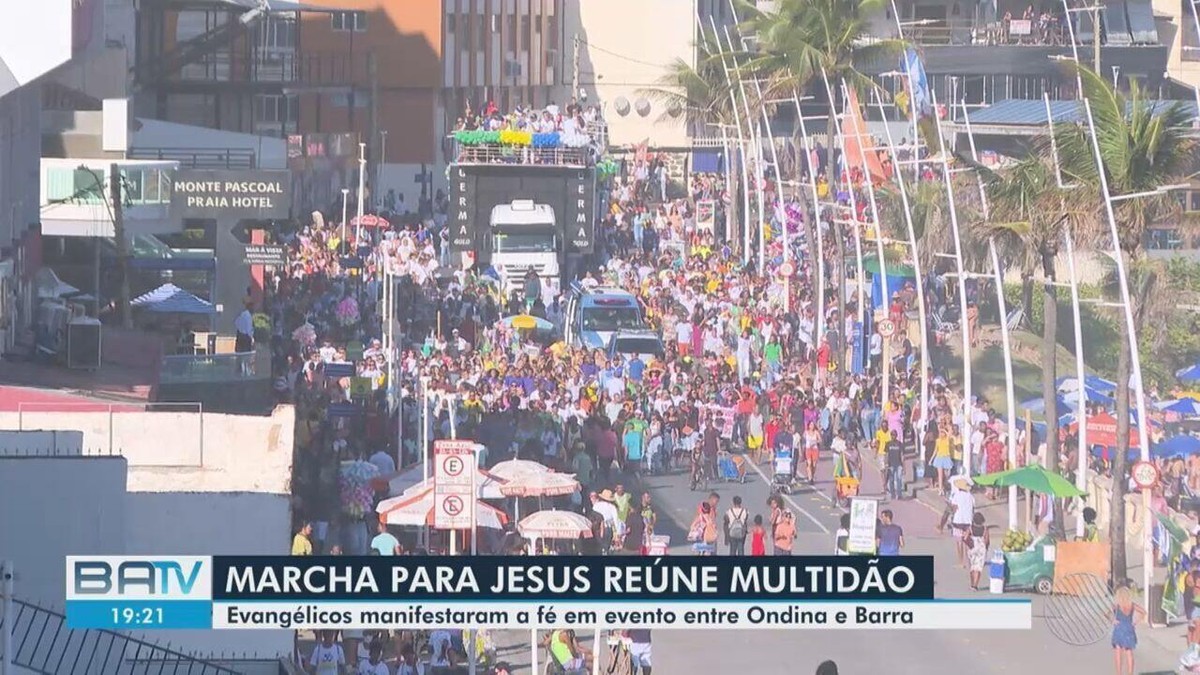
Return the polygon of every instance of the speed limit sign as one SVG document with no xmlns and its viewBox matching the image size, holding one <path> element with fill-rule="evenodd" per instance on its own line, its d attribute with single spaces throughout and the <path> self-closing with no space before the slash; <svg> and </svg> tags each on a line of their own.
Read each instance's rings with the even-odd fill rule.
<svg viewBox="0 0 1200 675">
<path fill-rule="evenodd" d="M 889 319 L 884 319 L 878 323 L 878 333 L 885 338 L 890 338 L 896 333 L 896 323 Z"/>
</svg>

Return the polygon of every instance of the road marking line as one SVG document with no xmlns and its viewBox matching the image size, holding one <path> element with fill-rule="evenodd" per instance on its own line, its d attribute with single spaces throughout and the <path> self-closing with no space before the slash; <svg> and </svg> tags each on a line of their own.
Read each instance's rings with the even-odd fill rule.
<svg viewBox="0 0 1200 675">
<path fill-rule="evenodd" d="M 822 533 L 829 534 L 830 530 L 812 514 L 801 506 L 788 494 L 779 495 L 794 509 L 804 515 L 812 522 L 819 527 Z M 751 461 L 747 461 L 750 465 L 763 480 L 770 491 L 771 481 L 763 470 Z"/>
</svg>

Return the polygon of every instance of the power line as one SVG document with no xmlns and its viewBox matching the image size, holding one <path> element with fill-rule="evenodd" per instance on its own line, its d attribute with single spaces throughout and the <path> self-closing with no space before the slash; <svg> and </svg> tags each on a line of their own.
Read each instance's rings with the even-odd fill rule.
<svg viewBox="0 0 1200 675">
<path fill-rule="evenodd" d="M 616 52 L 593 44 L 582 38 L 579 39 L 581 43 L 597 51 L 628 61 L 633 63 L 661 69 L 663 65 L 645 61 Z"/>
</svg>

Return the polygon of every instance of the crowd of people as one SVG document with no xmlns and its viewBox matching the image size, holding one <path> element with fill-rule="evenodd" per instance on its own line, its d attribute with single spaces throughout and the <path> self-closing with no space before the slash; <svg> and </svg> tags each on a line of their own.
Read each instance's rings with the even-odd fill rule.
<svg viewBox="0 0 1200 675">
<path fill-rule="evenodd" d="M 556 331 L 522 329 L 505 317 L 526 313 L 561 327 L 567 295 L 507 293 L 486 269 L 463 270 L 449 264 L 444 218 L 428 217 L 357 231 L 321 217 L 283 238 L 289 247 L 288 267 L 271 280 L 268 302 L 278 392 L 297 406 L 295 498 L 298 517 L 296 553 L 392 554 L 440 551 L 441 541 L 398 538 L 368 510 L 347 512 L 339 495 L 339 466 L 348 459 L 369 462 L 385 476 L 425 460 L 432 440 L 452 435 L 483 441 L 482 466 L 526 458 L 574 475 L 582 490 L 549 503 L 579 511 L 592 520 L 593 538 L 565 545 L 544 542 L 537 551 L 513 530 L 481 537 L 479 550 L 506 554 L 647 552 L 665 527 L 658 506 L 640 479 L 645 473 L 705 468 L 715 477 L 725 455 L 769 466 L 776 453 L 796 452 L 795 481 L 857 478 L 866 462 L 880 463 L 891 500 L 905 499 L 910 463 L 948 497 L 961 553 L 976 585 L 988 536 L 976 521 L 971 489 L 951 479 L 962 473 L 964 454 L 989 472 L 1004 467 L 1007 427 L 985 400 L 973 398 L 965 439 L 962 395 L 937 360 L 930 374 L 929 409 L 921 410 L 921 348 L 938 349 L 942 340 L 915 319 L 918 283 L 932 308 L 954 307 L 953 288 L 937 270 L 926 279 L 909 279 L 882 302 L 854 290 L 854 269 L 830 255 L 825 262 L 825 297 L 819 298 L 809 242 L 804 241 L 804 195 L 791 195 L 765 246 L 769 270 L 743 264 L 728 226 L 731 191 L 720 174 L 696 175 L 678 191 L 668 190 L 666 163 L 639 152 L 602 191 L 597 248 L 577 279 L 583 287 L 620 287 L 637 297 L 647 326 L 662 336 L 662 352 L 652 356 L 615 354 L 557 340 Z M 758 506 L 736 497 L 723 509 L 715 492 L 699 504 L 685 535 L 698 554 L 716 554 L 722 542 L 730 555 L 788 555 L 796 544 L 796 519 L 780 497 Z M 492 106 L 462 119 L 463 128 L 577 130 L 588 112 L 573 103 L 564 110 L 498 112 Z M 823 171 L 818 178 L 826 196 L 845 207 L 868 204 L 863 173 L 852 167 L 831 184 Z M 391 363 L 383 350 L 382 287 L 394 278 L 395 353 Z M 881 554 L 899 554 L 904 533 L 890 511 L 882 512 L 878 540 Z M 862 336 L 862 314 L 877 310 L 900 327 L 892 337 Z M 420 648 L 391 642 L 377 650 L 360 637 L 368 665 L 381 653 L 403 665 Z M 849 222 L 817 222 L 822 237 L 853 236 Z M 832 542 L 833 553 L 846 554 L 848 515 Z M 556 648 L 564 668 L 582 656 L 570 646 Z M 790 279 L 775 272 L 785 257 L 797 262 Z M 984 303 L 984 288 L 971 283 L 972 308 Z M 464 654 L 460 636 L 448 642 L 446 653 Z M 353 377 L 366 378 L 370 391 L 354 391 Z M 834 476 L 816 475 L 826 465 L 834 466 Z M 701 213 L 700 202 L 712 202 L 713 213 Z M 337 405 L 356 401 L 351 413 Z"/>
</svg>

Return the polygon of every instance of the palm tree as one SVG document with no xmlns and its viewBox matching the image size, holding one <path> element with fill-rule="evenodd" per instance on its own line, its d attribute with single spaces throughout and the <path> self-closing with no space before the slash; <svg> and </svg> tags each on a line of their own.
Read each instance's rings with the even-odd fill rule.
<svg viewBox="0 0 1200 675">
<path fill-rule="evenodd" d="M 764 96 L 771 98 L 790 95 L 816 83 L 821 83 L 817 90 L 823 90 L 825 77 L 835 92 L 842 82 L 862 94 L 878 86 L 860 68 L 901 52 L 903 41 L 874 38 L 869 18 L 883 13 L 888 6 L 886 0 L 777 0 L 770 9 L 760 9 L 756 3 L 745 0 L 737 0 L 736 14 L 742 18 L 741 31 L 756 36 L 757 47 L 740 67 L 752 78 L 766 81 Z M 845 319 L 846 253 L 845 238 L 840 224 L 833 225 L 838 285 L 837 302 L 839 322 Z M 826 132 L 827 146 L 836 135 L 835 100 L 830 100 Z M 837 178 L 834 154 L 830 147 L 826 174 L 832 182 Z M 819 213 L 819 205 L 814 205 L 814 213 Z"/>
<path fill-rule="evenodd" d="M 990 218 L 972 229 L 981 242 L 995 239 L 1010 259 L 1016 262 L 1022 269 L 1039 268 L 1042 276 L 1043 316 L 1041 361 L 1043 399 L 1045 403 L 1046 443 L 1047 451 L 1046 468 L 1057 472 L 1059 465 L 1057 390 L 1057 279 L 1055 261 L 1066 233 L 1071 232 L 1074 239 L 1082 239 L 1084 225 L 1094 222 L 1093 213 L 1080 199 L 1078 193 L 1060 188 L 1055 170 L 1044 158 L 1049 155 L 1049 148 L 1042 148 L 1046 152 L 1036 152 L 1009 169 L 996 172 L 977 166 L 984 178 Z M 1062 512 L 1055 509 L 1055 527 L 1062 531 Z"/>
<path fill-rule="evenodd" d="M 1153 192 L 1166 185 L 1179 183 L 1189 171 L 1195 144 L 1190 137 L 1191 115 L 1180 103 L 1151 101 L 1135 80 L 1127 95 L 1116 91 L 1108 79 L 1085 67 L 1072 66 L 1078 70 L 1084 95 L 1090 103 L 1095 125 L 1095 136 L 1109 188 L 1113 195 Z M 1125 480 L 1129 440 L 1131 352 L 1125 323 L 1120 321 L 1122 338 L 1119 345 L 1116 395 L 1117 447 L 1113 457 L 1113 482 L 1110 529 L 1111 551 L 1111 581 L 1124 584 L 1127 573 L 1125 542 Z M 1132 263 L 1138 260 L 1147 228 L 1161 218 L 1177 212 L 1179 207 L 1169 195 L 1157 194 L 1145 198 L 1122 200 L 1113 205 L 1119 238 L 1117 246 L 1121 255 Z M 1055 138 L 1066 180 L 1096 189 L 1100 185 L 1090 132 L 1086 125 L 1064 126 L 1056 128 Z M 1154 275 L 1137 275 L 1141 279 L 1131 279 L 1130 309 L 1136 321 Z"/>
<path fill-rule="evenodd" d="M 695 65 L 679 57 L 668 63 L 663 74 L 657 78 L 653 86 L 637 90 L 637 94 L 663 104 L 664 111 L 657 121 L 661 123 L 679 123 L 678 111 L 684 111 L 683 119 L 691 128 L 693 135 L 702 134 L 710 125 L 731 126 L 739 119 L 734 107 L 736 103 L 734 87 L 726 76 L 722 58 L 726 57 L 719 42 L 702 30 L 697 44 Z M 727 231 L 738 218 L 740 188 L 736 180 L 727 186 L 730 197 L 726 222 Z M 735 237 L 736 247 L 740 249 L 741 237 Z M 733 161 L 727 155 L 726 162 Z"/>
</svg>

